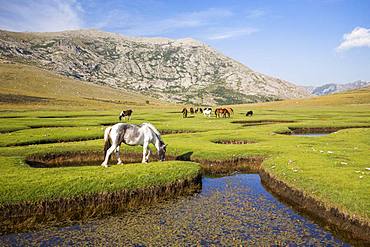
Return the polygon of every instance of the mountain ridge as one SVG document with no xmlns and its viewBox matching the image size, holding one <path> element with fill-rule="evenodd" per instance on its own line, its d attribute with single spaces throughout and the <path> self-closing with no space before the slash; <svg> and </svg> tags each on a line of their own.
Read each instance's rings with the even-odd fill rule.
<svg viewBox="0 0 370 247">
<path fill-rule="evenodd" d="M 0 56 L 6 59 L 23 63 L 30 63 L 47 69 L 63 75 L 97 84 L 104 84 L 116 88 L 132 90 L 158 98 L 177 103 L 208 104 L 226 104 L 256 102 L 290 98 L 302 98 L 310 95 L 303 89 L 286 81 L 256 72 L 244 65 L 220 53 L 202 42 L 189 38 L 175 40 L 166 38 L 125 37 L 119 34 L 93 30 L 79 30 L 58 32 L 38 33 L 31 32 L 23 33 L 11 32 L 0 30 Z"/>
<path fill-rule="evenodd" d="M 353 82 L 340 84 L 332 83 L 325 84 L 317 87 L 310 86 L 306 87 L 307 90 L 314 95 L 318 96 L 331 94 L 348 91 L 350 90 L 357 89 L 369 86 L 370 85 L 370 81 L 358 80 Z"/>
</svg>

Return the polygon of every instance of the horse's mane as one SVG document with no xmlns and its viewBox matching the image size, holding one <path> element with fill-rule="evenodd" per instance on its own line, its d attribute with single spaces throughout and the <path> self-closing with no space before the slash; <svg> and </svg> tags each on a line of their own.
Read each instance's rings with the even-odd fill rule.
<svg viewBox="0 0 370 247">
<path fill-rule="evenodd" d="M 160 134 L 160 133 L 152 124 L 148 123 L 144 123 L 141 125 L 145 125 L 149 127 L 158 137 L 162 142 L 162 140 Z"/>
</svg>

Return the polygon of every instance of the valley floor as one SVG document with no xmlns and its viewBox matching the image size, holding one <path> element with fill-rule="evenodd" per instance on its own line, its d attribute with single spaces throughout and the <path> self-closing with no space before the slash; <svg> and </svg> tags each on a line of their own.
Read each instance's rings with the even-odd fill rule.
<svg viewBox="0 0 370 247">
<path fill-rule="evenodd" d="M 233 106 L 234 114 L 229 118 L 208 118 L 198 113 L 185 119 L 180 112 L 183 106 L 159 104 L 131 104 L 134 114 L 130 123 L 150 122 L 162 131 L 164 142 L 168 144 L 168 156 L 173 159 L 181 157 L 182 161 L 151 162 L 147 165 L 133 164 L 140 161 L 141 148 L 122 146 L 122 157 L 130 164 L 120 165 L 113 164 L 110 168 L 104 169 L 98 165 L 101 161 L 98 154 L 102 154 L 104 128 L 117 122 L 121 105 L 114 102 L 88 104 L 85 99 L 66 109 L 66 103 L 58 100 L 48 108 L 48 103 L 23 101 L 19 103 L 9 102 L 1 106 L 0 122 L 0 209 L 4 210 L 15 205 L 38 203 L 100 193 L 149 188 L 155 186 L 172 184 L 177 181 L 194 180 L 199 174 L 199 165 L 190 161 L 194 161 L 205 167 L 237 163 L 245 160 L 244 168 L 250 164 L 263 173 L 264 182 L 278 193 L 276 186 L 286 186 L 303 197 L 311 198 L 329 211 L 334 210 L 349 222 L 363 226 L 363 232 L 357 235 L 361 237 L 366 236 L 370 228 L 370 167 L 369 158 L 370 136 L 370 88 L 343 94 L 304 100 L 296 100 L 262 104 Z M 334 132 L 324 136 L 310 137 L 290 135 L 296 133 L 307 133 L 312 132 Z M 75 158 L 77 166 L 65 166 L 68 159 L 63 160 L 63 156 Z M 44 167 L 31 166 L 29 161 L 38 159 Z M 250 110 L 254 111 L 253 117 L 246 117 L 244 113 Z M 88 163 L 82 160 L 90 154 L 93 158 Z M 79 103 L 89 105 L 83 108 Z M 2 214 L 1 218 L 6 219 L 7 215 Z M 3 90 L 5 95 L 11 93 Z"/>
</svg>

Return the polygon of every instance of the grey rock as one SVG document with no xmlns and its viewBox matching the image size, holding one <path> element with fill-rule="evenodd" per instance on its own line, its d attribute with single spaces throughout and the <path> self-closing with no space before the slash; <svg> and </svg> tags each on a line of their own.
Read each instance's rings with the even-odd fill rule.
<svg viewBox="0 0 370 247">
<path fill-rule="evenodd" d="M 225 104 L 267 101 L 280 99 L 305 97 L 311 95 L 308 91 L 286 81 L 256 72 L 236 61 L 221 54 L 207 45 L 192 39 L 140 38 L 127 37 L 112 33 L 103 32 L 95 30 L 82 30 L 47 33 L 19 33 L 0 30 L 0 55 L 2 59 L 18 62 L 32 64 L 60 74 L 97 84 L 103 84 L 122 89 L 131 90 L 173 102 L 200 104 Z"/>
</svg>

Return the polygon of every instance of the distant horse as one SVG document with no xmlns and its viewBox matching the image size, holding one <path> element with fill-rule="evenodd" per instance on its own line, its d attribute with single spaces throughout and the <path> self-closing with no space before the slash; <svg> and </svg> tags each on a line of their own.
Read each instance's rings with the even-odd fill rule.
<svg viewBox="0 0 370 247">
<path fill-rule="evenodd" d="M 229 107 L 224 109 L 227 109 L 230 114 L 234 114 L 234 112 L 233 108 Z"/>
<path fill-rule="evenodd" d="M 248 116 L 252 117 L 253 115 L 253 111 L 248 111 L 246 114 L 247 118 Z"/>
<path fill-rule="evenodd" d="M 217 118 L 225 117 L 223 118 L 230 117 L 230 113 L 228 109 L 226 108 L 218 108 L 215 110 L 215 114 L 216 118 L 219 117 Z"/>
<path fill-rule="evenodd" d="M 221 108 L 216 108 L 214 112 L 215 113 L 215 117 L 218 118 L 219 116 L 219 112 Z"/>
<path fill-rule="evenodd" d="M 194 110 L 191 106 L 190 111 L 191 112 L 189 113 L 194 114 Z"/>
<path fill-rule="evenodd" d="M 120 122 L 121 120 L 121 119 L 126 117 L 127 116 L 129 121 L 130 119 L 131 121 L 131 116 L 133 112 L 130 108 L 129 110 L 124 110 L 120 113 L 119 118 Z"/>
<path fill-rule="evenodd" d="M 221 113 L 224 118 L 228 117 L 229 119 L 230 117 L 230 110 L 229 112 L 228 108 L 223 108 Z"/>
<path fill-rule="evenodd" d="M 204 108 L 203 112 L 204 116 L 206 116 L 210 117 L 212 113 L 212 108 L 208 107 L 209 108 Z"/>
<path fill-rule="evenodd" d="M 188 110 L 185 108 L 184 107 L 182 111 L 183 117 L 183 118 L 187 118 L 187 116 Z"/>
<path fill-rule="evenodd" d="M 105 145 L 104 146 L 104 160 L 101 166 L 108 167 L 108 162 L 111 155 L 116 150 L 116 155 L 118 162 L 118 164 L 122 164 L 122 160 L 120 158 L 120 148 L 121 142 L 131 146 L 142 145 L 143 147 L 143 154 L 142 163 L 147 163 L 149 159 L 151 152 L 150 148 L 147 146 L 151 143 L 156 147 L 159 158 L 161 161 L 165 161 L 166 145 L 162 140 L 159 132 L 152 124 L 148 123 L 144 123 L 140 125 L 129 124 L 125 123 L 118 123 L 114 125 L 105 129 L 104 136 Z"/>
</svg>

